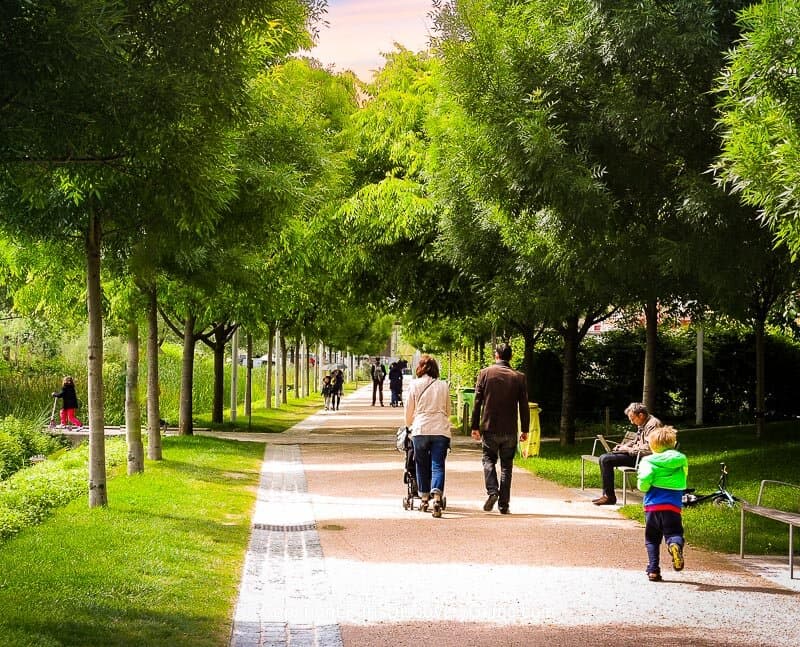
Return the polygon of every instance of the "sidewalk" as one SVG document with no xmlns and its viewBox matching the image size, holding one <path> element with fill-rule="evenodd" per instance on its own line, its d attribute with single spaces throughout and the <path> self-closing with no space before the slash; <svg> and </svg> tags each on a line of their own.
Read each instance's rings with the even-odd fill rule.
<svg viewBox="0 0 800 647">
<path fill-rule="evenodd" d="M 442 646 L 618 645 L 732 645 L 795 646 L 800 644 L 800 580 L 790 581 L 785 560 L 742 560 L 693 548 L 689 529 L 685 571 L 674 572 L 665 551 L 662 556 L 663 583 L 650 583 L 643 572 L 646 561 L 642 528 L 610 508 L 591 505 L 595 491 L 563 488 L 516 468 L 512 487 L 511 516 L 483 512 L 484 493 L 479 445 L 464 437 L 455 437 L 447 465 L 447 507 L 442 518 L 403 509 L 403 457 L 394 447 L 394 430 L 402 423 L 403 409 L 387 407 L 370 407 L 370 385 L 345 398 L 339 411 L 318 413 L 280 436 L 269 435 L 248 552 L 234 619 L 231 647 L 293 646 L 345 647 L 433 645 Z"/>
</svg>

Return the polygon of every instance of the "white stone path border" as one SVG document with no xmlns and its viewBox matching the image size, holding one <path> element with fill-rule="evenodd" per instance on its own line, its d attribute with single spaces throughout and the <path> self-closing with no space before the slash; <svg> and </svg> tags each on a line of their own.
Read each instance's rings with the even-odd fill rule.
<svg viewBox="0 0 800 647">
<path fill-rule="evenodd" d="M 335 615 L 335 605 L 331 604 L 331 589 L 325 572 L 323 556 L 298 445 L 267 445 L 263 462 L 250 542 L 247 553 L 230 643 L 230 647 L 342 647 L 342 639 Z"/>
</svg>

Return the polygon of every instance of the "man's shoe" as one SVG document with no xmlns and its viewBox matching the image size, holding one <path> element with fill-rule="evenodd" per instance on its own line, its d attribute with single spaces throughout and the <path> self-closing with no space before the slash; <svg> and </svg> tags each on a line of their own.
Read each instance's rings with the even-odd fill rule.
<svg viewBox="0 0 800 647">
<path fill-rule="evenodd" d="M 510 513 L 509 507 L 505 506 L 507 507 L 500 507 L 499 510 L 500 514 L 505 515 L 509 515 Z"/>
<path fill-rule="evenodd" d="M 653 572 L 649 573 L 648 572 L 648 577 L 649 581 L 654 582 L 658 582 L 662 581 L 662 577 L 660 573 Z"/>
<path fill-rule="evenodd" d="M 487 499 L 483 507 L 483 510 L 488 512 L 492 510 L 499 498 L 499 494 L 490 494 Z"/>
<path fill-rule="evenodd" d="M 612 499 L 605 495 L 602 496 L 592 501 L 593 504 L 598 506 L 607 505 L 616 505 L 616 498 Z"/>
<path fill-rule="evenodd" d="M 682 547 L 678 542 L 669 545 L 668 548 L 670 554 L 672 558 L 673 567 L 675 571 L 681 571 L 684 567 L 684 561 Z"/>
</svg>

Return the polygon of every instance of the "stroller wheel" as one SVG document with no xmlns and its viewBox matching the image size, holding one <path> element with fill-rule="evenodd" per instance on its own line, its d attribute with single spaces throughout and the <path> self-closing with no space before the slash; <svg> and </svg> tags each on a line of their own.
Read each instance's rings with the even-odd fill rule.
<svg viewBox="0 0 800 647">
<path fill-rule="evenodd" d="M 410 508 L 411 504 L 411 503 L 408 498 L 409 497 L 404 497 L 403 500 L 403 506 L 405 510 L 408 510 Z"/>
<path fill-rule="evenodd" d="M 441 506 L 442 510 L 445 510 L 447 505 L 447 501 L 445 496 L 442 497 Z"/>
</svg>

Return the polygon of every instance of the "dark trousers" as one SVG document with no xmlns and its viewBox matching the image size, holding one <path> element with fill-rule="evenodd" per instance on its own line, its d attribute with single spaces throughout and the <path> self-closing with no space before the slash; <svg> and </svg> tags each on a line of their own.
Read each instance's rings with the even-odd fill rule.
<svg viewBox="0 0 800 647">
<path fill-rule="evenodd" d="M 648 557 L 647 573 L 660 573 L 659 557 L 660 553 L 660 545 L 663 539 L 668 546 L 674 543 L 684 546 L 684 532 L 681 514 L 670 510 L 645 512 L 645 541 Z"/>
<path fill-rule="evenodd" d="M 510 491 L 512 478 L 513 462 L 517 446 L 517 436 L 494 436 L 490 434 L 484 434 L 482 442 L 482 463 L 487 494 L 497 494 L 499 498 L 498 504 L 500 509 L 507 508 L 510 500 Z M 500 461 L 500 475 L 499 484 L 496 468 L 498 460 Z"/>
<path fill-rule="evenodd" d="M 372 405 L 374 406 L 376 402 L 376 394 L 378 395 L 381 406 L 383 406 L 383 381 L 373 381 L 372 400 Z"/>
<path fill-rule="evenodd" d="M 636 463 L 636 456 L 623 452 L 612 452 L 603 454 L 599 458 L 599 463 L 602 480 L 602 488 L 603 492 L 610 500 L 616 500 L 614 473 L 614 468 L 618 466 L 623 466 L 634 467 Z"/>
</svg>

